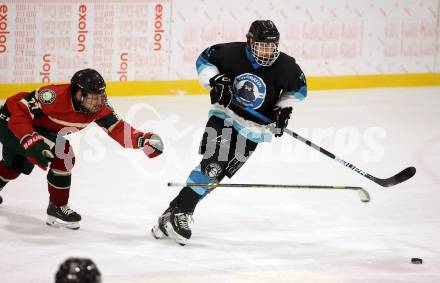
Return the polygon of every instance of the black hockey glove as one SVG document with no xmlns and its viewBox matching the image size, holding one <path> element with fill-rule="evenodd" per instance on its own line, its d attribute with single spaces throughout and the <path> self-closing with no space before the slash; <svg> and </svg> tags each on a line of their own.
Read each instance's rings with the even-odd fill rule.
<svg viewBox="0 0 440 283">
<path fill-rule="evenodd" d="M 54 157 L 50 150 L 50 147 L 44 142 L 44 138 L 40 135 L 35 132 L 29 135 L 28 135 L 23 138 L 21 143 L 25 151 L 27 158 L 33 163 L 37 165 L 44 170 L 46 170 L 49 162 Z"/>
<path fill-rule="evenodd" d="M 275 137 L 280 137 L 283 135 L 284 131 L 288 124 L 292 110 L 292 107 L 288 107 L 284 108 L 276 107 L 273 111 L 273 118 L 275 122 L 275 127 L 274 131 Z"/>
<path fill-rule="evenodd" d="M 212 88 L 210 92 L 211 102 L 211 104 L 218 103 L 226 107 L 230 104 L 232 96 L 232 82 L 230 78 L 224 74 L 220 74 L 222 73 L 216 75 L 209 80 L 209 83 Z"/>
</svg>

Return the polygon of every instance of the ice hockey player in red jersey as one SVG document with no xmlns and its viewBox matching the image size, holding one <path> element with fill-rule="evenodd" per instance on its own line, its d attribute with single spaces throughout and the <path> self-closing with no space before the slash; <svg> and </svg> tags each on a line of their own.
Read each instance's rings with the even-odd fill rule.
<svg viewBox="0 0 440 283">
<path fill-rule="evenodd" d="M 21 174 L 30 174 L 35 165 L 45 170 L 49 169 L 47 176 L 49 196 L 49 204 L 47 210 L 47 224 L 66 227 L 72 229 L 78 229 L 81 216 L 70 208 L 68 203 L 71 180 L 71 171 L 75 163 L 75 158 L 72 147 L 63 136 L 83 129 L 92 122 L 96 123 L 107 132 L 109 136 L 125 148 L 142 149 L 149 158 L 153 158 L 163 153 L 163 142 L 159 136 L 151 132 L 144 133 L 132 128 L 128 123 L 121 119 L 117 115 L 107 102 L 106 93 L 106 84 L 103 78 L 95 69 L 83 69 L 75 73 L 70 84 L 48 85 L 30 93 L 22 92 L 7 99 L 0 111 L 0 141 L 3 145 L 2 154 L 3 158 L 0 162 L 0 190 L 10 181 L 15 179 Z"/>
</svg>

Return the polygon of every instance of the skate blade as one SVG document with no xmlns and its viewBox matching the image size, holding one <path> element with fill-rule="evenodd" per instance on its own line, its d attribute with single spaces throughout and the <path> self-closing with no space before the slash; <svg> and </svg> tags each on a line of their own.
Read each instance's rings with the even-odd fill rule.
<svg viewBox="0 0 440 283">
<path fill-rule="evenodd" d="M 53 227 L 60 227 L 69 229 L 73 230 L 77 230 L 81 227 L 80 226 L 79 222 L 68 222 L 62 221 L 62 220 L 55 217 L 51 216 L 48 215 L 46 222 L 47 225 Z"/>
<path fill-rule="evenodd" d="M 162 231 L 158 226 L 159 225 L 155 225 L 151 230 L 151 232 L 154 238 L 156 239 L 160 239 L 167 238 L 167 235 L 164 233 Z"/>
<path fill-rule="evenodd" d="M 169 222 L 165 224 L 165 228 L 168 234 L 175 242 L 182 246 L 184 246 L 188 243 L 188 239 L 183 237 L 174 231 L 173 227 L 172 229 L 172 224 Z"/>
</svg>

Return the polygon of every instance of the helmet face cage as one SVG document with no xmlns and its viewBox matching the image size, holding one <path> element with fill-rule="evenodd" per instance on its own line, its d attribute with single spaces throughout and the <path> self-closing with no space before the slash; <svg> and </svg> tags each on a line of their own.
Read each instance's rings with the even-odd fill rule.
<svg viewBox="0 0 440 283">
<path fill-rule="evenodd" d="M 273 64 L 279 56 L 280 52 L 278 48 L 280 35 L 275 25 L 272 21 L 268 20 L 255 20 L 251 25 L 249 31 L 247 35 L 248 41 L 249 46 L 252 52 L 252 54 L 257 63 L 262 66 L 269 66 Z"/>
<path fill-rule="evenodd" d="M 106 94 L 104 93 L 100 94 L 96 94 L 86 93 L 87 94 L 82 93 L 80 105 L 81 107 L 81 111 L 86 114 L 93 114 L 99 112 L 103 107 L 106 101 Z"/>
<path fill-rule="evenodd" d="M 252 54 L 255 60 L 259 65 L 264 66 L 269 66 L 273 64 L 276 60 L 280 54 L 280 52 L 278 48 L 278 42 L 257 42 L 251 41 L 250 44 L 251 44 L 251 48 Z"/>
</svg>

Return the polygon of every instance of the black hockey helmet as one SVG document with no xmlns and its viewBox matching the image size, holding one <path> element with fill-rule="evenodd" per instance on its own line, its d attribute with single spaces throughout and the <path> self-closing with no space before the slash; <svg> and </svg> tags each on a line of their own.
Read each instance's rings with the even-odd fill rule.
<svg viewBox="0 0 440 283">
<path fill-rule="evenodd" d="M 55 276 L 55 283 L 101 283 L 101 274 L 97 267 L 91 259 L 83 258 L 69 258 L 60 265 L 58 270 Z"/>
<path fill-rule="evenodd" d="M 96 70 L 88 68 L 89 69 L 83 69 L 76 72 L 71 79 L 72 92 L 76 92 L 79 88 L 84 94 L 100 94 L 104 93 L 106 88 L 106 84 L 103 78 Z"/>
<path fill-rule="evenodd" d="M 280 36 L 280 34 L 277 28 L 274 23 L 270 20 L 255 20 L 251 25 L 249 31 L 246 36 L 247 36 L 247 41 L 251 49 L 253 56 L 257 63 L 263 66 L 269 66 L 273 64 L 278 57 L 280 53 L 278 48 Z"/>
<path fill-rule="evenodd" d="M 106 89 L 106 84 L 103 78 L 96 70 L 92 69 L 84 69 L 76 72 L 73 76 L 71 80 L 71 91 L 73 99 L 78 107 L 80 111 L 87 115 L 99 112 L 107 100 L 105 91 Z M 78 97 L 77 91 L 80 90 L 82 96 Z"/>
</svg>

